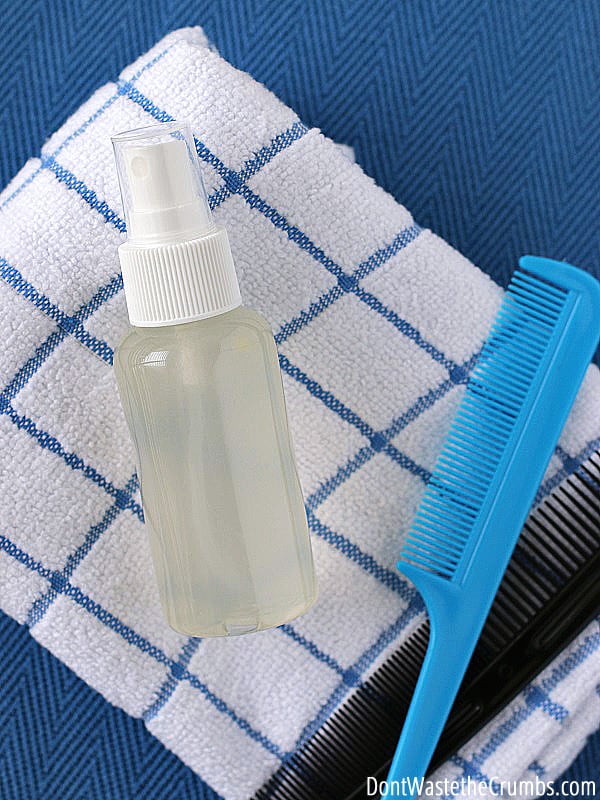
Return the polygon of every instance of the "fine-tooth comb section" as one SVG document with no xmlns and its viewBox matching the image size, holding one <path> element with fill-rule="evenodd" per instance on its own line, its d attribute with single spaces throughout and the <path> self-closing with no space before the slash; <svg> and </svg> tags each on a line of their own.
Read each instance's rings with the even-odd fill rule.
<svg viewBox="0 0 600 800">
<path fill-rule="evenodd" d="M 511 439 L 520 425 L 530 392 L 535 391 L 569 292 L 525 271 L 521 270 L 514 274 L 499 313 L 467 386 L 465 394 L 402 550 L 400 559 L 448 580 L 457 579 L 461 564 L 476 546 L 471 533 L 494 490 L 494 478 L 506 453 Z"/>
<path fill-rule="evenodd" d="M 597 577 L 600 566 L 600 453 L 595 453 L 564 481 L 529 515 L 497 594 L 431 767 L 441 764 L 496 714 L 597 614 L 600 592 Z M 366 775 L 384 779 L 417 680 L 429 639 L 429 624 L 425 618 L 402 644 L 354 693 L 260 790 L 255 800 L 362 800 L 366 795 Z M 567 612 L 567 624 L 562 623 L 557 631 L 557 620 Z"/>
</svg>

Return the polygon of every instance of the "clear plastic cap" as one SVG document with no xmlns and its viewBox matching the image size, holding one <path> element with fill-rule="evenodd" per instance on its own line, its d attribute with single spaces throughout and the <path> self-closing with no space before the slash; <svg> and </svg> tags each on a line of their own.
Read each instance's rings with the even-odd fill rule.
<svg viewBox="0 0 600 800">
<path fill-rule="evenodd" d="M 174 122 L 160 124 L 121 133 L 112 137 L 116 160 L 129 243 L 136 245 L 158 245 L 195 239 L 215 230 L 201 174 L 193 136 L 187 123 Z"/>
</svg>

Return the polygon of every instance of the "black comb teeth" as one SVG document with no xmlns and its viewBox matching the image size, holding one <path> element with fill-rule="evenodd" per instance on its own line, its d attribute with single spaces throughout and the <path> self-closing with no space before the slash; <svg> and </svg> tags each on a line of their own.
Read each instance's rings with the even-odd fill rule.
<svg viewBox="0 0 600 800">
<path fill-rule="evenodd" d="M 600 450 L 581 465 L 576 472 L 559 484 L 528 518 L 497 595 L 430 768 L 440 765 L 499 711 L 599 612 L 600 596 Z M 322 727 L 258 792 L 255 800 L 346 800 L 366 797 L 366 776 L 385 778 L 428 644 L 429 624 L 425 619 L 393 655 L 366 681 Z"/>
</svg>

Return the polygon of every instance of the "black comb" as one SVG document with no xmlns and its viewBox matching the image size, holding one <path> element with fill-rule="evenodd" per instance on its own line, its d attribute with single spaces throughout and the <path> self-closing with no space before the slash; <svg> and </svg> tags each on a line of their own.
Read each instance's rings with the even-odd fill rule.
<svg viewBox="0 0 600 800">
<path fill-rule="evenodd" d="M 527 519 L 480 638 L 429 769 L 434 770 L 481 729 L 577 635 L 600 609 L 600 451 L 596 451 L 570 476 L 562 481 Z M 341 708 L 287 761 L 255 795 L 256 800 L 347 800 L 365 797 L 367 776 L 385 779 L 428 645 L 429 628 L 426 619 L 388 660 L 350 696 Z"/>
</svg>

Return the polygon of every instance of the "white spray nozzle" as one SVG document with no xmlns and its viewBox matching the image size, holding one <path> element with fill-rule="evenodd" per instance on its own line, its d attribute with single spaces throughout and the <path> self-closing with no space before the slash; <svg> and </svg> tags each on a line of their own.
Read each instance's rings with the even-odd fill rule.
<svg viewBox="0 0 600 800">
<path fill-rule="evenodd" d="M 227 312 L 241 304 L 241 297 L 228 238 L 225 230 L 213 224 L 191 130 L 187 124 L 172 122 L 118 134 L 113 140 L 128 237 L 118 248 L 130 321 L 134 326 L 147 327 L 185 323 Z"/>
<path fill-rule="evenodd" d="M 214 228 L 194 146 L 194 140 L 188 125 L 179 123 L 169 123 L 119 134 L 113 138 L 129 243 L 143 245 L 157 245 L 193 239 L 211 232 Z"/>
</svg>

